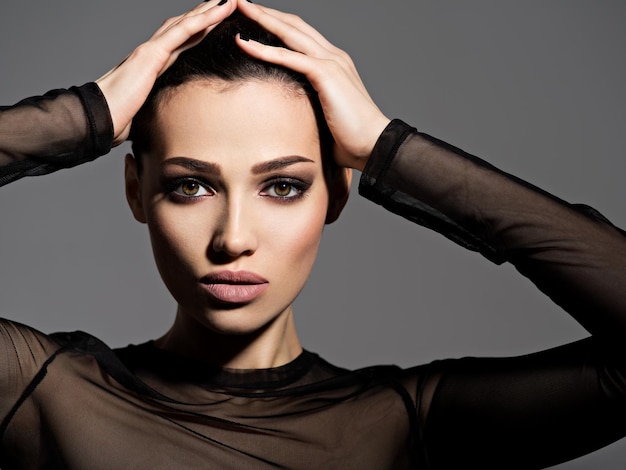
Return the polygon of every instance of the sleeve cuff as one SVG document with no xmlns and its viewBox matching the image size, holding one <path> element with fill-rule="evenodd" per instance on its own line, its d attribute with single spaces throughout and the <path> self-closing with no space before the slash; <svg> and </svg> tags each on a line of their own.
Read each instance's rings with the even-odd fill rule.
<svg viewBox="0 0 626 470">
<path fill-rule="evenodd" d="M 393 119 L 382 132 L 377 141 L 362 174 L 359 187 L 360 192 L 368 186 L 376 186 L 379 191 L 381 185 L 376 183 L 382 181 L 394 158 L 399 148 L 410 134 L 417 132 L 416 128 L 412 127 L 398 119 Z"/>
<path fill-rule="evenodd" d="M 491 244 L 428 204 L 398 189 L 398 178 L 403 179 L 407 177 L 401 168 L 393 168 L 399 166 L 394 161 L 403 148 L 410 144 L 417 136 L 426 137 L 414 128 L 400 120 L 394 118 L 384 130 L 377 141 L 361 176 L 358 191 L 360 195 L 392 212 L 405 218 L 412 222 L 438 232 L 466 249 L 479 252 L 488 259 L 496 264 L 500 264 L 506 261 L 505 257 Z M 440 141 L 439 146 L 448 145 Z"/>
<path fill-rule="evenodd" d="M 91 148 L 89 152 L 85 153 L 89 156 L 79 163 L 90 161 L 109 152 L 112 147 L 114 135 L 113 125 L 108 104 L 98 85 L 93 81 L 79 87 L 72 87 L 71 91 L 75 92 L 79 97 L 83 105 L 88 122 Z"/>
</svg>

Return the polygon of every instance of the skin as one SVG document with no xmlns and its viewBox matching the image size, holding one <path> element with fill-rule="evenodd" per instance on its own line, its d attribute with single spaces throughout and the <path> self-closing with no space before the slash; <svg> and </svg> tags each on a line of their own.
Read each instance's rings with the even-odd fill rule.
<svg viewBox="0 0 626 470">
<path fill-rule="evenodd" d="M 138 179 L 132 158 L 126 157 L 126 184 L 129 203 L 136 218 L 148 224 L 158 266 L 165 282 L 179 304 L 176 319 L 171 330 L 156 342 L 159 347 L 214 364 L 238 368 L 262 368 L 281 365 L 295 358 L 301 350 L 293 322 L 292 302 L 304 283 L 312 266 L 324 222 L 332 222 L 339 214 L 347 197 L 351 169 L 363 170 L 376 141 L 389 121 L 370 98 L 348 54 L 330 43 L 318 32 L 299 17 L 242 0 L 230 0 L 220 5 L 218 0 L 210 0 L 181 15 L 169 19 L 144 43 L 139 46 L 120 64 L 96 81 L 108 103 L 113 125 L 113 145 L 121 144 L 127 137 L 133 118 L 147 97 L 157 77 L 171 65 L 181 52 L 196 44 L 221 21 L 237 9 L 280 38 L 289 49 L 272 47 L 238 38 L 238 45 L 251 56 L 292 69 L 305 75 L 318 93 L 324 116 L 335 142 L 334 159 L 339 166 L 347 168 L 321 191 L 322 184 L 314 184 L 314 193 L 297 202 L 270 204 L 260 193 L 259 183 L 249 173 L 255 157 L 269 159 L 282 155 L 307 154 L 316 164 L 315 182 L 321 181 L 319 152 L 313 156 L 311 111 L 293 91 L 273 85 L 273 92 L 257 83 L 225 88 L 221 83 L 209 93 L 210 87 L 184 90 L 188 97 L 172 95 L 168 106 L 175 107 L 187 99 L 184 112 L 178 109 L 178 119 L 162 123 L 164 144 L 154 166 L 147 165 L 144 181 Z M 188 204 L 173 203 L 157 185 L 158 162 L 177 155 L 205 159 L 219 159 L 223 170 L 222 180 L 215 188 L 217 196 Z M 271 282 L 264 294 L 247 306 L 225 309 L 203 303 L 197 286 L 199 277 L 215 268 L 257 270 Z M 201 131 L 191 117 L 194 104 L 208 97 L 222 102 L 218 109 L 229 112 L 228 127 L 204 115 L 201 121 L 207 124 Z M 270 142 L 261 140 L 271 134 L 256 132 L 269 122 L 281 124 L 283 132 Z M 250 93 L 244 101 L 244 90 L 255 85 L 269 100 L 263 108 L 258 94 Z M 232 137 L 230 150 L 225 146 L 215 148 L 215 154 L 206 151 L 228 134 Z M 222 126 L 223 133 L 210 142 L 204 142 L 215 126 Z M 270 110 L 282 109 L 283 114 L 254 120 Z M 259 133 L 253 150 L 245 138 Z M 278 250 L 271 241 L 287 236 Z M 240 99 L 239 108 L 223 101 Z M 196 100 L 189 98 L 193 93 L 205 93 Z M 231 247 L 249 245 L 245 250 Z M 256 108 L 256 115 L 247 111 Z"/>
<path fill-rule="evenodd" d="M 340 166 L 362 170 L 365 166 L 377 139 L 390 121 L 380 110 L 370 97 L 349 55 L 329 42 L 318 32 L 299 17 L 243 0 L 229 0 L 220 6 L 218 0 L 212 0 L 201 4 L 186 13 L 169 19 L 144 43 L 140 45 L 121 63 L 96 81 L 107 100 L 114 127 L 114 144 L 118 145 L 127 138 L 132 119 L 147 97 L 156 79 L 173 63 L 180 53 L 196 44 L 218 24 L 236 9 L 279 37 L 291 50 L 266 46 L 251 40 L 247 41 L 238 39 L 239 46 L 247 53 L 256 58 L 292 69 L 305 75 L 318 93 L 327 123 L 336 143 L 335 159 Z"/>
<path fill-rule="evenodd" d="M 305 284 L 314 263 L 329 208 L 329 189 L 323 171 L 317 123 L 309 98 L 283 84 L 264 81 L 229 83 L 203 80 L 184 84 L 164 98 L 154 124 L 154 135 L 159 136 L 153 152 L 144 156 L 144 173 L 138 178 L 134 158 L 126 159 L 126 177 L 128 201 L 136 219 L 148 225 L 155 259 L 163 280 L 178 303 L 176 319 L 169 332 L 157 341 L 157 346 L 183 355 L 234 368 L 265 368 L 284 364 L 294 359 L 302 351 L 294 324 L 292 303 Z M 208 295 L 200 279 L 208 274 L 225 270 L 254 272 L 268 281 L 268 287 L 250 302 L 225 305 Z M 334 185 L 334 199 L 342 206 L 348 191 L 350 176 L 346 172 L 341 185 Z M 183 163 L 189 159 L 212 166 L 200 170 L 184 168 Z M 282 160 L 285 166 L 259 171 L 259 165 Z M 341 208 L 334 202 L 330 209 L 337 213 Z M 337 186 L 344 186 L 338 195 Z"/>
</svg>

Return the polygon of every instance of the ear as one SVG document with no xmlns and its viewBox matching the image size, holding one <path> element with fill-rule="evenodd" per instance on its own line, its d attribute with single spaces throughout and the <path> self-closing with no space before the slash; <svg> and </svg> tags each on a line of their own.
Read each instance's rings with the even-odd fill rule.
<svg viewBox="0 0 626 470">
<path fill-rule="evenodd" d="M 131 154 L 127 154 L 125 158 L 125 182 L 126 198 L 134 218 L 141 223 L 146 223 L 146 219 L 141 196 L 141 182 L 138 173 L 136 160 Z"/>
<path fill-rule="evenodd" d="M 352 169 L 348 168 L 339 168 L 333 177 L 329 182 L 329 203 L 325 223 L 330 224 L 337 220 L 343 209 L 344 208 L 349 196 L 352 178 Z"/>
</svg>

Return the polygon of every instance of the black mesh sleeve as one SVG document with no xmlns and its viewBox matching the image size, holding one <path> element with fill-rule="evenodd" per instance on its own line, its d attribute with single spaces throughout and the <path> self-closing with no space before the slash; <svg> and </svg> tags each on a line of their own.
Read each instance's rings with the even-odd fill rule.
<svg viewBox="0 0 626 470">
<path fill-rule="evenodd" d="M 471 358 L 443 361 L 432 365 L 435 383 L 429 384 L 430 393 L 419 412 L 428 460 L 433 468 L 543 468 L 589 452 L 626 435 L 626 294 L 626 236 L 596 211 L 586 206 L 569 204 L 460 150 L 395 120 L 383 133 L 361 178 L 360 192 L 371 200 L 413 221 L 438 231 L 459 244 L 479 252 L 495 263 L 509 262 L 593 334 L 590 338 L 554 349 L 520 357 L 502 358 Z"/>
<path fill-rule="evenodd" d="M 68 90 L 53 90 L 42 96 L 27 98 L 12 106 L 0 107 L 0 186 L 26 176 L 37 176 L 85 163 L 109 152 L 113 142 L 113 127 L 106 101 L 99 88 L 95 83 L 89 83 L 80 87 L 73 87 Z"/>
</svg>

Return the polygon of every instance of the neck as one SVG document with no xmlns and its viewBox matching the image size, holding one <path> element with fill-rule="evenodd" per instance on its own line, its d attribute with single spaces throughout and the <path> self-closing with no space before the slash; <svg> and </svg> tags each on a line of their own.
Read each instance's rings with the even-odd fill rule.
<svg viewBox="0 0 626 470">
<path fill-rule="evenodd" d="M 174 324 L 166 334 L 155 341 L 156 346 L 162 349 L 216 366 L 238 369 L 260 369 L 276 367 L 289 363 L 293 360 L 303 351 L 297 335 L 292 311 L 290 307 L 266 325 L 251 333 L 239 334 L 231 334 L 218 332 L 199 322 L 192 316 L 181 312 L 179 307 Z"/>
</svg>

